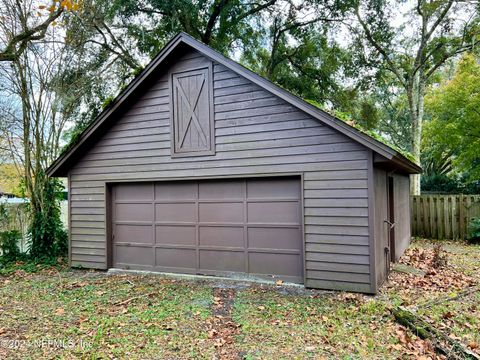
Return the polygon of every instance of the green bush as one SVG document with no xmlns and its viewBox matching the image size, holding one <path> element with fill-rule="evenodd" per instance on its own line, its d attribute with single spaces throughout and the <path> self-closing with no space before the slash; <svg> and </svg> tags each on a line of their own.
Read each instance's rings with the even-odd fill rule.
<svg viewBox="0 0 480 360">
<path fill-rule="evenodd" d="M 468 228 L 468 240 L 473 243 L 480 243 L 480 218 L 472 218 L 470 222 Z"/>
<path fill-rule="evenodd" d="M 421 190 L 429 192 L 450 193 L 460 193 L 461 191 L 460 189 L 461 187 L 457 179 L 448 176 L 444 174 L 432 174 L 430 175 L 422 175 L 421 180 Z"/>
<path fill-rule="evenodd" d="M 3 263 L 13 262 L 17 260 L 21 257 L 21 253 L 18 245 L 22 237 L 22 233 L 17 227 L 13 216 L 11 211 L 9 211 L 6 204 L 2 203 L 0 206 L 0 262 Z"/>
<path fill-rule="evenodd" d="M 10 262 L 15 261 L 20 258 L 21 254 L 19 247 L 18 249 L 18 244 L 22 236 L 20 231 L 16 230 L 11 230 L 7 231 L 0 232 L 0 249 L 2 254 L 1 257 L 2 262 Z"/>
<path fill-rule="evenodd" d="M 422 192 L 429 192 L 449 194 L 480 194 L 480 181 L 477 180 L 473 181 L 469 179 L 468 174 L 464 174 L 458 177 L 449 175 L 432 173 L 433 174 L 426 174 L 421 176 L 421 188 Z"/>
<path fill-rule="evenodd" d="M 47 261 L 46 260 L 66 255 L 68 251 L 68 236 L 61 221 L 61 214 L 60 203 L 63 187 L 59 181 L 55 179 L 49 179 L 44 184 L 43 194 L 45 200 L 43 204 L 31 208 L 31 222 L 29 231 L 31 235 L 29 252 L 32 259 Z"/>
</svg>

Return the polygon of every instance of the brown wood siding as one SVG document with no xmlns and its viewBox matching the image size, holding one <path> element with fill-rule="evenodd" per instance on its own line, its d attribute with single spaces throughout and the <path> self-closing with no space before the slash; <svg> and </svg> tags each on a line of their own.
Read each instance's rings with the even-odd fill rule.
<svg viewBox="0 0 480 360">
<path fill-rule="evenodd" d="M 409 176 L 407 175 L 396 174 L 394 177 L 394 201 L 395 207 L 394 211 L 395 215 L 395 260 L 398 260 L 410 243 L 411 235 L 411 225 L 410 190 L 410 185 Z"/>
<path fill-rule="evenodd" d="M 374 223 L 375 245 L 375 267 L 377 286 L 381 285 L 387 277 L 387 258 L 388 254 L 385 253 L 385 249 L 388 245 L 388 225 L 384 222 L 387 220 L 388 212 L 387 174 L 385 170 L 374 168 L 374 187 L 375 209 Z"/>
<path fill-rule="evenodd" d="M 168 86 L 168 74 L 158 79 L 98 142 L 71 170 L 72 265 L 99 268 L 107 268 L 106 250 L 105 182 L 233 177 L 268 176 L 286 174 L 303 174 L 303 186 L 306 286 L 371 292 L 369 248 L 367 164 L 369 150 L 329 127 L 324 126 L 308 115 L 269 93 L 221 65 L 214 64 L 213 71 L 215 131 L 215 156 L 172 158 L 170 152 L 170 92 Z M 180 59 L 170 72 L 207 66 L 209 59 L 196 57 L 192 59 Z"/>
</svg>

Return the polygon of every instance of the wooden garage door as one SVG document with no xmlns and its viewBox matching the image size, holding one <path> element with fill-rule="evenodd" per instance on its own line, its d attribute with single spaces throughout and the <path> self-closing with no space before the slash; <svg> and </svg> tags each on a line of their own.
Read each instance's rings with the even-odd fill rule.
<svg viewBox="0 0 480 360">
<path fill-rule="evenodd" d="M 113 268 L 134 269 L 197 274 L 232 276 L 248 274 L 252 276 L 277 278 L 294 282 L 303 283 L 303 253 L 301 223 L 301 197 L 300 182 L 298 178 L 264 178 L 258 179 L 140 183 L 117 184 L 112 189 L 112 208 Z"/>
</svg>

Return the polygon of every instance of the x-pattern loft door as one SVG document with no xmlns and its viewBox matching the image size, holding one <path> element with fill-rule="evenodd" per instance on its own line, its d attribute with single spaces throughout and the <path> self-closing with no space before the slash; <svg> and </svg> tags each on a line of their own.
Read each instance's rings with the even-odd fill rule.
<svg viewBox="0 0 480 360">
<path fill-rule="evenodd" d="M 211 72 L 209 68 L 204 68 L 180 73 L 173 73 L 172 78 L 173 120 L 173 143 L 174 141 L 173 155 L 200 155 L 211 154 L 213 151 L 213 129 L 211 109 L 211 98 L 210 94 L 211 90 L 210 81 Z"/>
</svg>

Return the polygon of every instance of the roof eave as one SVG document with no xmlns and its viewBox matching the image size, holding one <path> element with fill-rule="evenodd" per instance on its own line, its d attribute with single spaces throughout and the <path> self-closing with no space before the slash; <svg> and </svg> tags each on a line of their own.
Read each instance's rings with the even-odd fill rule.
<svg viewBox="0 0 480 360">
<path fill-rule="evenodd" d="M 111 105 L 104 109 L 92 123 L 83 131 L 78 140 L 73 146 L 51 164 L 46 171 L 47 176 L 52 177 L 62 177 L 67 175 L 67 171 L 62 171 L 66 161 L 78 148 L 82 146 L 85 141 L 98 127 L 102 125 L 105 120 L 114 112 L 118 109 L 118 108 L 130 95 L 156 68 L 157 64 L 162 62 L 167 55 L 178 45 L 184 35 L 183 33 L 180 33 L 168 42 L 162 50 L 137 77 L 132 80 L 129 84 L 113 101 Z"/>
<path fill-rule="evenodd" d="M 411 174 L 420 174 L 424 171 L 423 170 L 420 166 L 406 158 L 402 155 L 398 153 L 390 160 L 406 171 Z"/>
</svg>

